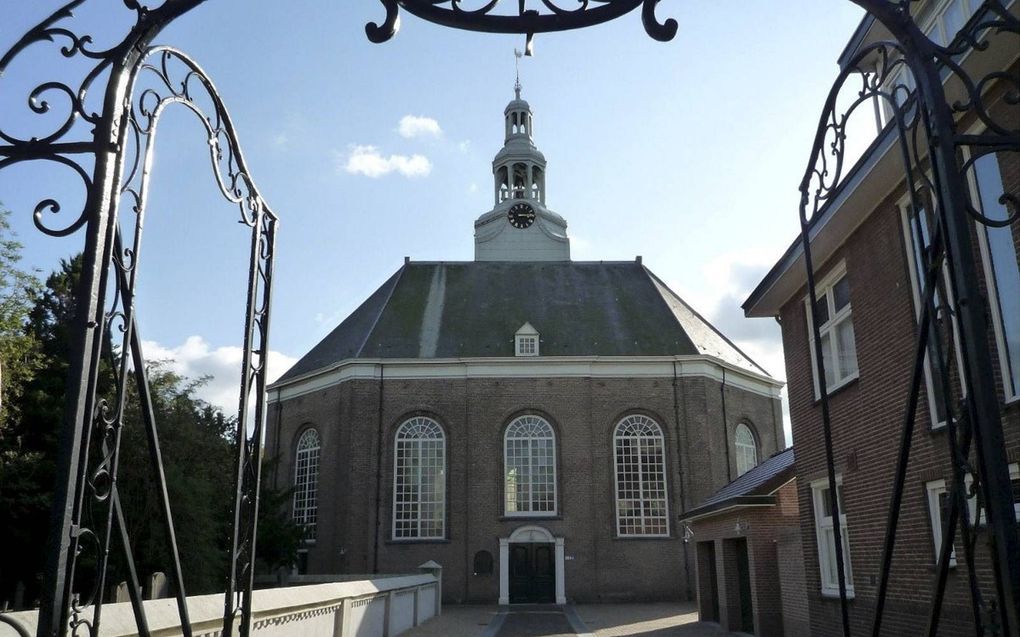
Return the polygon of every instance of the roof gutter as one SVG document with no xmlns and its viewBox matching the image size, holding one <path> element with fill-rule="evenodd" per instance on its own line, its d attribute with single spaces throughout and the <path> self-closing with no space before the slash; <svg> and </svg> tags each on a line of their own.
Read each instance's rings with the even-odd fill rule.
<svg viewBox="0 0 1020 637">
<path fill-rule="evenodd" d="M 682 515 L 678 519 L 685 522 L 692 522 L 696 520 L 732 512 L 739 509 L 769 507 L 777 505 L 777 499 L 773 494 L 763 496 L 741 496 L 729 499 L 690 511 Z"/>
</svg>

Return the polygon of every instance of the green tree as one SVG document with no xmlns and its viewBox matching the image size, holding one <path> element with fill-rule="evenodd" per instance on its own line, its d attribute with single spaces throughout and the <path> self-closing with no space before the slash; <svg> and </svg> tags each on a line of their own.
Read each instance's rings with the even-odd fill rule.
<svg viewBox="0 0 1020 637">
<path fill-rule="evenodd" d="M 64 406 L 75 306 L 75 291 L 82 269 L 81 255 L 61 262 L 60 268 L 48 276 L 42 290 L 30 297 L 30 310 L 21 312 L 21 330 L 35 346 L 36 362 L 10 403 L 9 415 L 0 434 L 0 546 L 16 546 L 21 550 L 0 552 L 0 603 L 11 600 L 17 581 L 26 584 L 26 602 L 38 596 L 55 474 L 56 437 L 64 418 Z M 236 447 L 236 420 L 198 398 L 196 393 L 208 379 L 186 379 L 173 372 L 169 361 L 154 361 L 146 370 L 179 550 L 188 595 L 224 591 L 230 550 Z M 128 378 L 120 451 L 118 487 L 138 573 L 142 578 L 155 571 L 173 574 L 163 520 L 163 508 L 157 487 L 139 395 L 133 378 Z M 265 489 L 262 498 L 257 560 L 265 571 L 294 562 L 302 531 L 283 512 L 291 493 Z M 115 404 L 119 351 L 107 339 L 99 369 L 98 395 Z M 111 538 L 111 560 L 108 584 L 128 579 L 119 536 Z M 100 447 L 94 438 L 92 466 L 99 460 Z M 81 573 L 87 577 L 94 563 L 81 563 Z"/>
<path fill-rule="evenodd" d="M 35 276 L 19 268 L 22 246 L 11 229 L 9 221 L 10 212 L 0 206 L 0 438 L 16 429 L 19 418 L 18 408 L 25 385 L 40 366 L 40 354 L 38 344 L 26 327 L 29 315 L 39 291 L 39 282 Z"/>
</svg>

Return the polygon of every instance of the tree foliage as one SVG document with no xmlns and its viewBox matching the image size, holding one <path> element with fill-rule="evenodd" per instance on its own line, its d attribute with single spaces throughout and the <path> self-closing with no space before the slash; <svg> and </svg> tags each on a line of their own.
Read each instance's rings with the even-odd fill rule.
<svg viewBox="0 0 1020 637">
<path fill-rule="evenodd" d="M 69 366 L 76 286 L 82 270 L 81 256 L 64 261 L 40 288 L 32 277 L 15 269 L 21 247 L 4 233 L 0 247 L 0 285 L 5 293 L 0 316 L 0 350 L 5 372 L 3 421 L 0 430 L 0 546 L 20 548 L 0 552 L 0 606 L 13 600 L 19 581 L 24 588 L 26 605 L 38 599 L 56 468 L 57 435 L 64 422 L 65 390 Z M 236 420 L 199 398 L 196 393 L 208 379 L 186 379 L 173 372 L 168 360 L 147 363 L 148 386 L 187 593 L 191 595 L 224 591 L 229 560 L 236 457 Z M 157 570 L 172 575 L 169 545 L 140 395 L 132 376 L 127 383 L 120 452 L 118 489 L 138 574 L 142 579 Z M 300 529 L 280 513 L 290 494 L 265 489 L 260 517 L 259 560 L 266 570 L 293 562 L 300 539 Z M 98 394 L 115 405 L 120 362 L 118 349 L 107 339 L 99 371 Z M 128 579 L 115 526 L 108 584 Z M 7 303 L 7 289 L 21 290 L 21 304 Z M 92 467 L 100 459 L 98 444 L 92 444 Z M 17 348 L 6 336 L 23 340 Z M 0 231 L 6 231 L 5 217 L 0 216 Z M 93 564 L 83 564 L 85 576 Z"/>
</svg>

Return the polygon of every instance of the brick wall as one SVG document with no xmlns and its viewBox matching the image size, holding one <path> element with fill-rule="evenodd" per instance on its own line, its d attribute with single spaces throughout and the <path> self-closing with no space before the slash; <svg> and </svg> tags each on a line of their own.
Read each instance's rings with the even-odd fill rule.
<svg viewBox="0 0 1020 637">
<path fill-rule="evenodd" d="M 449 601 L 495 601 L 499 588 L 499 541 L 521 525 L 540 524 L 565 541 L 566 597 L 577 601 L 693 598 L 693 551 L 679 539 L 676 516 L 728 482 L 734 431 L 740 421 L 753 424 L 764 458 L 782 446 L 782 425 L 777 423 L 778 401 L 699 377 L 679 379 L 675 393 L 672 378 L 610 379 L 520 379 L 474 378 L 413 380 L 353 380 L 272 405 L 268 419 L 267 452 L 280 458 L 273 477 L 279 487 L 292 484 L 294 445 L 305 426 L 318 427 L 322 440 L 318 502 L 318 539 L 308 550 L 311 573 L 405 572 L 432 558 L 444 566 L 444 597 Z M 413 414 L 433 417 L 443 426 L 447 439 L 447 539 L 434 542 L 391 541 L 393 441 L 396 428 Z M 671 537 L 663 539 L 626 539 L 616 537 L 612 434 L 619 420 L 631 413 L 644 413 L 660 423 L 665 437 Z M 515 416 L 535 412 L 550 421 L 557 435 L 558 515 L 539 519 L 503 518 L 503 430 Z M 493 574 L 474 576 L 471 568 L 476 551 L 488 550 L 496 560 Z"/>
<path fill-rule="evenodd" d="M 854 632 L 870 630 L 893 479 L 909 388 L 915 333 L 914 308 L 898 202 L 904 193 L 902 189 L 889 195 L 851 235 L 829 261 L 816 269 L 822 277 L 840 260 L 846 260 L 860 378 L 830 395 L 830 405 L 836 470 L 842 475 L 856 598 L 849 604 Z M 935 552 L 924 483 L 950 476 L 945 428 L 932 431 L 926 393 L 922 391 L 902 506 L 899 512 L 899 532 L 883 625 L 888 634 L 914 634 L 927 618 L 934 575 Z M 810 482 L 824 477 L 825 463 L 820 410 L 814 399 L 804 303 L 806 289 L 799 291 L 781 310 L 793 433 L 797 457 L 801 526 L 812 635 L 840 634 L 839 602 L 822 596 Z M 948 635 L 973 634 L 973 627 L 962 547 L 958 541 L 957 567 L 950 572 L 940 634 Z M 1020 403 L 1002 404 L 1007 453 L 1013 462 L 1020 456 Z M 992 592 L 987 532 L 979 532 L 977 568 L 982 589 Z M 1003 177 L 1015 193 L 1020 185 L 1020 163 L 1014 155 L 1001 161 Z M 996 360 L 996 391 L 1003 398 L 1001 374 Z M 994 334 L 988 329 L 989 347 L 996 354 Z"/>
<path fill-rule="evenodd" d="M 712 620 L 705 610 L 711 607 L 710 590 L 709 555 L 714 556 L 718 582 L 719 622 L 724 630 L 738 630 L 740 626 L 740 598 L 736 566 L 736 540 L 747 542 L 752 606 L 754 618 L 754 634 L 764 637 L 809 634 L 805 632 L 785 632 L 787 606 L 794 613 L 796 627 L 798 615 L 806 621 L 807 607 L 800 553 L 790 562 L 789 536 L 798 537 L 797 487 L 795 479 L 776 491 L 776 504 L 763 507 L 744 507 L 697 519 L 690 524 L 699 548 L 698 578 L 699 608 L 703 622 Z M 787 537 L 787 549 L 785 559 L 779 541 Z"/>
</svg>

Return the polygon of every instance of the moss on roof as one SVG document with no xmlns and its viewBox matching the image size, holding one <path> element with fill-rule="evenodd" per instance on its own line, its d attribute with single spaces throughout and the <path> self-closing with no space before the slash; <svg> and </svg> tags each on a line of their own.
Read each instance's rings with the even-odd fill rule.
<svg viewBox="0 0 1020 637">
<path fill-rule="evenodd" d="M 370 298 L 300 360 L 278 382 L 284 381 L 353 358 L 423 358 L 466 358 L 514 356 L 514 333 L 527 321 L 539 331 L 541 356 L 660 356 L 710 354 L 758 373 L 764 372 L 637 262 L 453 262 L 449 263 L 408 263 L 386 281 Z M 422 347 L 424 333 L 430 333 L 429 347 Z M 426 308 L 432 303 L 430 319 L 426 319 Z M 439 324 L 424 325 L 438 316 Z"/>
</svg>

